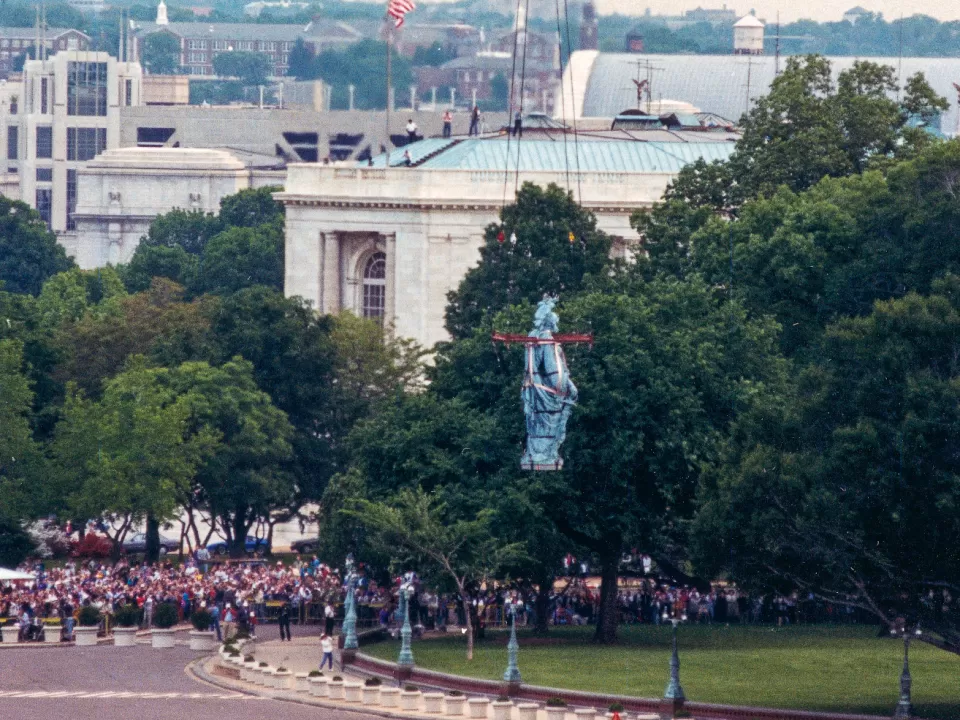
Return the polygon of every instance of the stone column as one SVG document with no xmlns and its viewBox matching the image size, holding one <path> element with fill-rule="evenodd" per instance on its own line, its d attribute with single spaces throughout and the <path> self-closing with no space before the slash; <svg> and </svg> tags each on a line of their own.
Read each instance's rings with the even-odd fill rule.
<svg viewBox="0 0 960 720">
<path fill-rule="evenodd" d="M 323 296 L 322 311 L 326 314 L 337 314 L 340 310 L 341 281 L 340 274 L 340 241 L 336 232 L 328 232 L 323 234 L 323 273 L 322 288 Z"/>
<path fill-rule="evenodd" d="M 396 301 L 396 233 L 389 233 L 383 236 L 386 259 L 385 311 L 384 316 L 384 325 L 389 331 L 395 323 Z"/>
<path fill-rule="evenodd" d="M 322 297 L 321 292 L 322 234 L 317 233 L 310 222 L 302 216 L 304 209 L 289 204 L 286 209 L 287 214 L 285 234 L 285 271 L 284 292 L 287 297 L 300 296 L 311 302 L 314 308 L 322 311 Z"/>
</svg>

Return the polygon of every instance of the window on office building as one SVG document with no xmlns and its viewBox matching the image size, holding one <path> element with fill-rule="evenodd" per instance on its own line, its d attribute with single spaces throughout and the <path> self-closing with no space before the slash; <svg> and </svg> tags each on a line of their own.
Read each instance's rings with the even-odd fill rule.
<svg viewBox="0 0 960 720">
<path fill-rule="evenodd" d="M 124 100 L 126 106 L 132 106 L 133 84 L 132 79 L 126 79 L 125 82 L 125 102 Z"/>
<path fill-rule="evenodd" d="M 107 63 L 85 62 L 69 62 L 68 67 L 67 90 L 67 114 L 78 116 L 105 116 L 107 112 Z"/>
<path fill-rule="evenodd" d="M 363 275 L 363 287 L 362 310 L 363 317 L 375 319 L 382 323 L 385 312 L 386 286 L 386 257 L 384 253 L 376 253 L 369 258 L 365 265 Z"/>
<path fill-rule="evenodd" d="M 67 128 L 67 161 L 86 161 L 92 159 L 106 149 L 107 139 L 105 128 Z"/>
<path fill-rule="evenodd" d="M 36 180 L 39 182 L 52 182 L 53 178 L 53 172 L 52 168 L 36 168 Z"/>
<path fill-rule="evenodd" d="M 48 110 L 48 78 L 42 78 L 40 85 L 40 110 L 41 114 L 47 114 Z"/>
<path fill-rule="evenodd" d="M 67 230 L 76 230 L 75 214 L 77 201 L 77 171 L 70 168 L 67 172 L 67 185 L 66 189 L 67 209 L 67 217 L 66 226 Z"/>
<path fill-rule="evenodd" d="M 36 157 L 42 159 L 52 159 L 52 146 L 53 142 L 51 126 L 38 126 L 36 137 Z"/>
<path fill-rule="evenodd" d="M 53 192 L 51 188 L 36 188 L 36 209 L 43 221 L 49 226 L 51 225 L 52 205 L 52 194 Z"/>
<path fill-rule="evenodd" d="M 7 156 L 8 160 L 14 160 L 18 159 L 18 132 L 19 128 L 16 126 L 8 126 L 7 131 Z"/>
</svg>

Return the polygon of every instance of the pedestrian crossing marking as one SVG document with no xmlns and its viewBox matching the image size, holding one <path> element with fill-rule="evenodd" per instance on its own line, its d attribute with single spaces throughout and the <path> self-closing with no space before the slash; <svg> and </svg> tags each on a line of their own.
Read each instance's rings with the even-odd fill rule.
<svg viewBox="0 0 960 720">
<path fill-rule="evenodd" d="M 160 693 L 120 691 L 4 691 L 0 690 L 0 699 L 68 699 L 105 699 L 118 700 L 141 699 L 178 699 L 201 700 L 266 700 L 266 698 L 238 693 Z"/>
</svg>

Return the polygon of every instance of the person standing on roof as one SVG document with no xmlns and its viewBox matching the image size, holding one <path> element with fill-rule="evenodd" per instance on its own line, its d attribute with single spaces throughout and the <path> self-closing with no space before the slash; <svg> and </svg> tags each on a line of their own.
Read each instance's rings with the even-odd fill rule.
<svg viewBox="0 0 960 720">
<path fill-rule="evenodd" d="M 418 128 L 412 117 L 410 118 L 406 126 L 406 130 L 408 138 L 408 144 L 416 141 Z"/>
<path fill-rule="evenodd" d="M 518 109 L 515 113 L 514 118 L 513 135 L 518 137 L 522 137 L 522 108 L 518 108 Z"/>
<path fill-rule="evenodd" d="M 451 112 L 448 108 L 443 114 L 442 118 L 443 126 L 443 138 L 450 138 L 452 134 L 452 121 L 453 117 Z"/>
<path fill-rule="evenodd" d="M 479 107 L 475 105 L 471 113 L 471 118 L 469 130 L 469 135 L 479 135 L 480 115 Z"/>
</svg>

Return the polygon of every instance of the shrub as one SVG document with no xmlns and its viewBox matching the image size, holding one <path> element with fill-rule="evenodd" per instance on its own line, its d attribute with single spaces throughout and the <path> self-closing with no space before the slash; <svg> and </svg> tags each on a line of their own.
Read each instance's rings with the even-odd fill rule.
<svg viewBox="0 0 960 720">
<path fill-rule="evenodd" d="M 453 697 L 462 697 L 463 695 L 462 691 L 456 690 L 452 690 L 448 692 L 448 696 Z"/>
<path fill-rule="evenodd" d="M 417 686 L 408 684 L 404 686 L 404 691 L 407 692 L 415 692 L 419 691 Z"/>
<path fill-rule="evenodd" d="M 567 703 L 561 698 L 557 697 L 552 697 L 546 700 L 546 707 L 566 707 Z"/>
<path fill-rule="evenodd" d="M 78 541 L 72 541 L 70 555 L 75 558 L 89 558 L 102 559 L 110 556 L 114 546 L 108 538 L 91 533 L 87 533 L 83 538 Z"/>
<path fill-rule="evenodd" d="M 336 675 L 332 677 L 332 681 L 335 682 L 342 682 L 343 680 L 342 676 Z"/>
<path fill-rule="evenodd" d="M 318 670 L 312 670 L 308 673 L 308 677 L 322 677 L 323 673 Z"/>
<path fill-rule="evenodd" d="M 501 695 L 496 698 L 496 702 L 502 703 L 506 702 L 510 702 L 510 698 L 505 695 Z"/>
<path fill-rule="evenodd" d="M 260 667 L 267 667 L 268 665 L 268 663 L 264 661 L 262 661 L 258 663 L 259 668 Z"/>
<path fill-rule="evenodd" d="M 178 615 L 177 608 L 169 603 L 160 603 L 154 611 L 153 622 L 156 627 L 160 629 L 169 629 L 175 626 L 178 621 Z"/>
<path fill-rule="evenodd" d="M 253 655 L 249 655 L 244 656 L 244 661 L 247 662 L 253 662 L 255 658 L 254 657 Z"/>
<path fill-rule="evenodd" d="M 287 672 L 287 668 L 286 668 L 282 666 L 277 668 L 277 672 Z"/>
<path fill-rule="evenodd" d="M 382 684 L 380 678 L 367 678 L 364 684 L 368 687 L 378 687 Z"/>
<path fill-rule="evenodd" d="M 204 609 L 199 609 L 191 613 L 190 620 L 195 629 L 198 631 L 204 632 L 209 630 L 213 623 L 213 618 L 210 612 Z"/>
<path fill-rule="evenodd" d="M 624 711 L 624 706 L 619 703 L 613 703 L 607 708 L 611 712 L 615 712 L 619 713 Z"/>
<path fill-rule="evenodd" d="M 129 603 L 121 606 L 117 609 L 114 615 L 115 624 L 120 627 L 127 628 L 134 627 L 140 624 L 142 611 L 133 603 Z"/>
<path fill-rule="evenodd" d="M 240 655 L 239 651 L 233 651 L 229 653 L 230 658 L 231 657 L 239 657 Z"/>
<path fill-rule="evenodd" d="M 101 613 L 99 609 L 92 605 L 86 605 L 81 607 L 78 616 L 79 625 L 84 626 L 98 626 L 101 618 Z"/>
<path fill-rule="evenodd" d="M 249 639 L 250 635 L 249 630 L 245 629 L 238 629 L 235 633 L 233 640 Z"/>
</svg>

